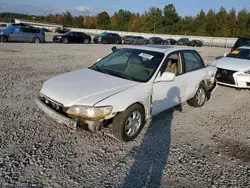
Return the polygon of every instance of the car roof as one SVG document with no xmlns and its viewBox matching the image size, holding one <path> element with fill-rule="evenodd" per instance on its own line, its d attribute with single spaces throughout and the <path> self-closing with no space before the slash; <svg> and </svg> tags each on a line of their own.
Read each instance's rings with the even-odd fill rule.
<svg viewBox="0 0 250 188">
<path fill-rule="evenodd" d="M 241 46 L 238 48 L 243 49 L 250 49 L 250 46 Z"/>
<path fill-rule="evenodd" d="M 133 46 L 133 45 L 126 48 L 138 49 L 143 50 L 147 50 L 152 51 L 159 52 L 163 53 L 176 51 L 181 50 L 194 50 L 194 49 L 187 47 L 175 47 L 171 46 L 155 45 L 139 46 Z"/>
</svg>

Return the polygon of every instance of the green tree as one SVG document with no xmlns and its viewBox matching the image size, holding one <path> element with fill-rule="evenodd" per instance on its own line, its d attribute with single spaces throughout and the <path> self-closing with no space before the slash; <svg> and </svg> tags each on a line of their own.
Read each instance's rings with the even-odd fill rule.
<svg viewBox="0 0 250 188">
<path fill-rule="evenodd" d="M 164 22 L 163 22 L 165 26 L 165 32 L 170 33 L 174 33 L 176 30 L 176 25 L 180 20 L 181 18 L 176 10 L 174 5 L 173 4 L 169 4 L 165 6 L 163 10 L 164 16 Z"/>
<path fill-rule="evenodd" d="M 129 11 L 120 9 L 117 14 L 117 26 L 118 30 L 120 30 L 127 31 L 128 29 L 128 24 L 132 15 L 133 14 Z"/>
<path fill-rule="evenodd" d="M 67 11 L 66 13 L 63 13 L 63 18 L 64 16 L 62 23 L 63 25 L 68 27 L 72 26 L 72 21 L 73 19 L 71 13 Z"/>
<path fill-rule="evenodd" d="M 230 34 L 228 35 L 233 36 L 235 35 L 236 27 L 237 16 L 236 15 L 236 11 L 233 7 L 229 12 L 227 20 L 228 29 Z"/>
<path fill-rule="evenodd" d="M 193 24 L 194 24 L 193 27 L 190 28 L 194 33 L 195 34 L 207 35 L 206 28 L 206 24 L 207 20 L 206 15 L 203 9 L 202 9 L 198 15 L 197 15 Z M 191 20 L 188 21 L 191 22 Z"/>
<path fill-rule="evenodd" d="M 247 28 L 249 20 L 248 13 L 246 9 L 244 9 L 238 12 L 238 16 L 237 25 L 236 23 L 237 30 L 236 35 L 238 36 L 242 36 L 247 35 Z"/>
<path fill-rule="evenodd" d="M 223 7 L 221 7 L 219 11 L 216 15 L 217 25 L 217 31 L 216 36 L 220 36 L 225 37 L 229 36 L 229 33 L 227 23 L 228 23 L 227 20 L 227 12 L 225 8 Z"/>
<path fill-rule="evenodd" d="M 97 22 L 98 28 L 103 29 L 108 29 L 110 24 L 111 23 L 109 14 L 105 11 L 102 12 L 97 15 Z"/>
<path fill-rule="evenodd" d="M 209 35 L 214 36 L 215 36 L 216 30 L 217 32 L 217 26 L 216 28 L 217 23 L 216 16 L 215 12 L 211 9 L 210 9 L 207 14 L 207 18 L 206 31 Z"/>
</svg>

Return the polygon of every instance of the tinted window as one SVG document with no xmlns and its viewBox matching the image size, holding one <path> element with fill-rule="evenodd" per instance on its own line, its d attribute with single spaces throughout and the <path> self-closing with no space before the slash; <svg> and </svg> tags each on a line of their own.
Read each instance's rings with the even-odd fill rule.
<svg viewBox="0 0 250 188">
<path fill-rule="evenodd" d="M 241 46 L 250 46 L 250 38 L 242 38 L 238 39 L 235 45 L 235 48 L 237 48 Z"/>
<path fill-rule="evenodd" d="M 163 53 L 144 50 L 133 49 L 129 49 L 123 48 L 124 49 L 120 49 L 109 55 L 104 58 L 91 67 L 91 69 L 92 69 L 115 76 L 133 80 L 140 82 L 145 82 L 149 80 L 151 78 L 163 59 L 164 55 Z"/>
<path fill-rule="evenodd" d="M 226 57 L 235 58 L 250 60 L 250 49 L 239 49 L 241 48 L 237 49 L 228 54 Z"/>
<path fill-rule="evenodd" d="M 185 52 L 183 53 L 183 57 L 184 59 L 186 72 L 189 72 L 204 67 L 204 63 L 200 56 L 199 56 L 197 52 L 191 51 L 187 52 Z"/>
</svg>

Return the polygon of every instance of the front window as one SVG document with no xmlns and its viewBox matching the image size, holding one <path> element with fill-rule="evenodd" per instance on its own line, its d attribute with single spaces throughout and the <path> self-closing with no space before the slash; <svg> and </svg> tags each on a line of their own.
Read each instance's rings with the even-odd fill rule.
<svg viewBox="0 0 250 188">
<path fill-rule="evenodd" d="M 105 36 L 109 33 L 106 32 L 104 32 L 100 34 L 101 38 L 103 36 Z"/>
<path fill-rule="evenodd" d="M 107 74 L 139 82 L 147 82 L 153 75 L 159 66 L 163 59 L 164 55 L 163 53 L 150 51 L 146 50 L 132 49 L 122 48 L 107 56 L 102 59 L 90 68 L 90 69 L 98 71 Z"/>
<path fill-rule="evenodd" d="M 226 57 L 232 58 L 236 58 L 241 59 L 250 60 L 250 49 L 246 49 L 241 48 L 237 49 L 228 54 Z"/>
<path fill-rule="evenodd" d="M 72 32 L 70 31 L 67 32 L 63 35 L 67 35 L 67 36 L 72 34 Z"/>
</svg>

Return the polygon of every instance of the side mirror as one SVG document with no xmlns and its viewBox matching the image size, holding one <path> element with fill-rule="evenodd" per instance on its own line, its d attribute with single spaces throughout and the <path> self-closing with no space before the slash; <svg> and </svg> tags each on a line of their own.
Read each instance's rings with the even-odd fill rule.
<svg viewBox="0 0 250 188">
<path fill-rule="evenodd" d="M 117 49 L 116 46 L 114 46 L 111 48 L 114 53 Z"/>
<path fill-rule="evenodd" d="M 162 76 L 158 78 L 157 81 L 160 82 L 169 82 L 174 81 L 176 75 L 174 73 L 170 72 L 165 72 L 161 75 Z"/>
</svg>

